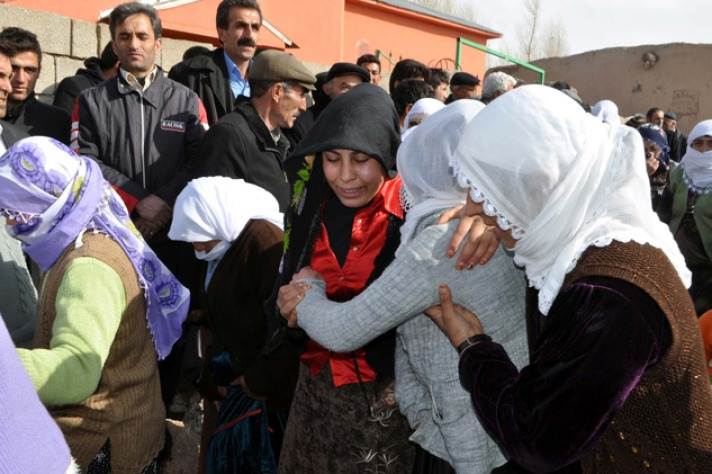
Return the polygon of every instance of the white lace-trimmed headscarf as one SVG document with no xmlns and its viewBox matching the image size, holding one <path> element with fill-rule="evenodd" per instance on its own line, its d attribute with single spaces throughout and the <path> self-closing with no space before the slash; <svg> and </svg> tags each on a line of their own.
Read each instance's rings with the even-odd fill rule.
<svg viewBox="0 0 712 474">
<path fill-rule="evenodd" d="M 510 229 L 517 240 L 514 250 L 514 262 L 524 267 L 530 285 L 539 290 L 539 310 L 546 315 L 560 290 L 566 274 L 574 268 L 580 255 L 590 246 L 605 247 L 613 241 L 647 243 L 662 250 L 670 260 L 687 288 L 690 283 L 690 274 L 667 226 L 660 222 L 650 205 L 648 177 L 642 159 L 642 141 L 636 130 L 620 125 L 608 125 L 586 113 L 575 103 L 554 89 L 533 85 L 515 89 L 491 104 L 470 122 L 454 156 L 453 165 L 459 184 L 470 187 L 471 198 L 482 203 L 486 213 L 496 217 L 501 229 Z"/>
<path fill-rule="evenodd" d="M 224 177 L 207 177 L 191 180 L 176 200 L 171 228 L 168 235 L 170 239 L 191 242 L 204 242 L 216 240 L 230 243 L 237 239 L 250 219 L 264 219 L 283 229 L 283 214 L 279 212 L 278 202 L 271 193 L 258 186 L 248 183 L 243 180 Z"/>
<path fill-rule="evenodd" d="M 434 211 L 453 207 L 464 203 L 468 189 L 457 185 L 450 166 L 452 156 L 468 123 L 485 107 L 482 102 L 471 100 L 461 100 L 452 103 L 434 114 L 412 131 L 411 135 L 400 147 L 397 154 L 397 168 L 402 179 L 401 198 L 403 208 L 407 211 L 406 220 L 401 228 L 401 249 L 410 239 L 420 218 Z"/>
<path fill-rule="evenodd" d="M 689 189 L 699 194 L 707 194 L 712 193 L 712 151 L 702 152 L 695 150 L 690 146 L 695 139 L 705 136 L 712 136 L 712 120 L 704 120 L 696 125 L 689 134 L 687 150 L 685 155 L 681 161 L 680 165 L 683 169 L 683 178 L 688 188 Z"/>
<path fill-rule="evenodd" d="M 606 123 L 613 125 L 619 125 L 620 123 L 619 111 L 617 105 L 613 101 L 607 100 L 601 100 L 594 105 L 591 111 L 591 114 Z"/>
</svg>

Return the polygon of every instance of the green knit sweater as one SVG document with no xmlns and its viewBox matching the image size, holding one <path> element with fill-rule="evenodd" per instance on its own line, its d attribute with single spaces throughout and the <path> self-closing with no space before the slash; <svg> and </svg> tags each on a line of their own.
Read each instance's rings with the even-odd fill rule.
<svg viewBox="0 0 712 474">
<path fill-rule="evenodd" d="M 90 257 L 82 257 L 74 260 L 69 264 L 57 294 L 55 305 L 57 315 L 53 325 L 50 349 L 18 349 L 19 356 L 37 391 L 42 402 L 46 405 L 76 404 L 90 396 L 98 387 L 103 367 L 107 359 L 127 303 L 123 283 L 117 272 L 101 261 Z M 49 276 L 49 271 L 44 280 Z"/>
</svg>

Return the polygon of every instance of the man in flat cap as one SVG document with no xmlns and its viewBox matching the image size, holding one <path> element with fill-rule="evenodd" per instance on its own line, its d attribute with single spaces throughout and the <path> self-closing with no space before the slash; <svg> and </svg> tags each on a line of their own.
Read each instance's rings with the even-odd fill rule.
<svg viewBox="0 0 712 474">
<path fill-rule="evenodd" d="M 295 144 L 299 142 L 316 120 L 320 114 L 333 99 L 361 83 L 370 82 L 371 76 L 368 70 L 355 64 L 346 62 L 341 62 L 333 64 L 326 74 L 322 88 L 323 95 L 315 99 L 315 103 L 299 116 L 291 130 L 286 131 L 289 140 Z"/>
<path fill-rule="evenodd" d="M 290 198 L 290 187 L 284 172 L 283 163 L 290 149 L 291 143 L 284 134 L 283 129 L 291 128 L 298 115 L 306 110 L 306 90 L 314 90 L 316 78 L 299 60 L 290 54 L 277 51 L 264 51 L 256 56 L 250 69 L 249 82 L 252 97 L 239 96 L 232 111 L 224 116 L 210 128 L 201 145 L 200 154 L 202 160 L 198 170 L 198 176 L 223 176 L 242 179 L 265 189 L 274 195 L 279 204 L 281 213 L 287 210 Z"/>
<path fill-rule="evenodd" d="M 478 77 L 463 71 L 454 74 L 450 81 L 451 94 L 444 103 L 447 104 L 457 100 L 475 98 L 476 89 L 480 82 Z"/>
</svg>

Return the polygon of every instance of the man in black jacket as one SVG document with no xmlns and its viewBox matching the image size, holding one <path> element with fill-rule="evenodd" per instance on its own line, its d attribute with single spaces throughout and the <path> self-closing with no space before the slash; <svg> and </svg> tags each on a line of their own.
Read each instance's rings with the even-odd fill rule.
<svg viewBox="0 0 712 474">
<path fill-rule="evenodd" d="M 83 91 L 100 83 L 116 75 L 118 64 L 118 58 L 112 47 L 110 40 L 104 48 L 100 57 L 90 57 L 84 61 L 85 68 L 81 68 L 77 70 L 75 75 L 64 78 L 58 85 L 55 91 L 53 105 L 63 109 L 72 114 L 74 110 L 77 96 Z"/>
<path fill-rule="evenodd" d="M 41 70 L 41 49 L 35 33 L 16 27 L 9 27 L 3 29 L 0 33 L 1 38 L 11 43 L 15 50 L 14 54 L 10 59 L 13 71 L 12 84 L 12 91 L 9 96 L 7 113 L 5 117 L 6 121 L 24 130 L 31 135 L 41 135 L 51 137 L 69 145 L 70 135 L 71 117 L 67 112 L 61 109 L 39 101 L 35 95 L 35 86 Z"/>
<path fill-rule="evenodd" d="M 218 38 L 222 47 L 208 53 L 197 56 L 174 66 L 169 73 L 169 77 L 196 92 L 205 105 L 209 124 L 213 125 L 221 117 L 234 109 L 234 100 L 240 96 L 250 97 L 250 88 L 247 76 L 249 67 L 255 54 L 262 21 L 262 13 L 257 0 L 223 0 L 218 7 L 216 17 L 216 25 Z"/>
<path fill-rule="evenodd" d="M 290 187 L 284 171 L 283 163 L 289 151 L 290 143 L 281 130 L 292 127 L 297 116 L 306 110 L 306 91 L 314 89 L 315 77 L 300 61 L 290 54 L 276 51 L 264 51 L 255 58 L 250 73 L 251 98 L 240 97 L 236 102 L 234 111 L 226 115 L 210 128 L 202 142 L 200 154 L 202 160 L 199 166 L 199 176 L 224 176 L 241 179 L 261 187 L 273 194 L 279 203 L 281 212 L 286 211 L 290 198 Z"/>
</svg>

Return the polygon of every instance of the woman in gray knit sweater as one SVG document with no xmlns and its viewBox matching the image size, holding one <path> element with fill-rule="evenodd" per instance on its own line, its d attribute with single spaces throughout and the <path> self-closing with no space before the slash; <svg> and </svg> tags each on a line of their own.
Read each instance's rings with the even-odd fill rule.
<svg viewBox="0 0 712 474">
<path fill-rule="evenodd" d="M 515 364 L 520 367 L 528 362 L 524 320 L 525 283 L 523 275 L 500 247 L 488 264 L 466 272 L 459 272 L 445 256 L 449 239 L 458 223 L 436 224 L 442 211 L 463 203 L 467 192 L 456 184 L 450 173 L 448 163 L 466 125 L 483 108 L 481 103 L 460 100 L 428 118 L 405 141 L 398 151 L 398 165 L 403 181 L 404 203 L 408 209 L 407 219 L 402 228 L 402 242 L 395 259 L 382 275 L 358 296 L 345 303 L 337 303 L 326 299 L 324 282 L 309 268 L 304 269 L 294 278 L 311 277 L 280 289 L 280 309 L 320 344 L 334 351 L 343 352 L 357 348 L 397 325 L 398 343 L 396 349 L 396 397 L 400 408 L 414 430 L 411 440 L 432 455 L 445 461 L 459 473 L 487 473 L 505 462 L 505 458 L 477 420 L 467 393 L 460 385 L 458 374 L 458 356 L 440 330 L 421 312 L 439 301 L 436 283 L 447 282 L 463 304 L 472 305 L 481 317 L 487 320 L 493 336 L 503 343 Z M 301 301 L 294 312 L 295 301 Z"/>
</svg>

